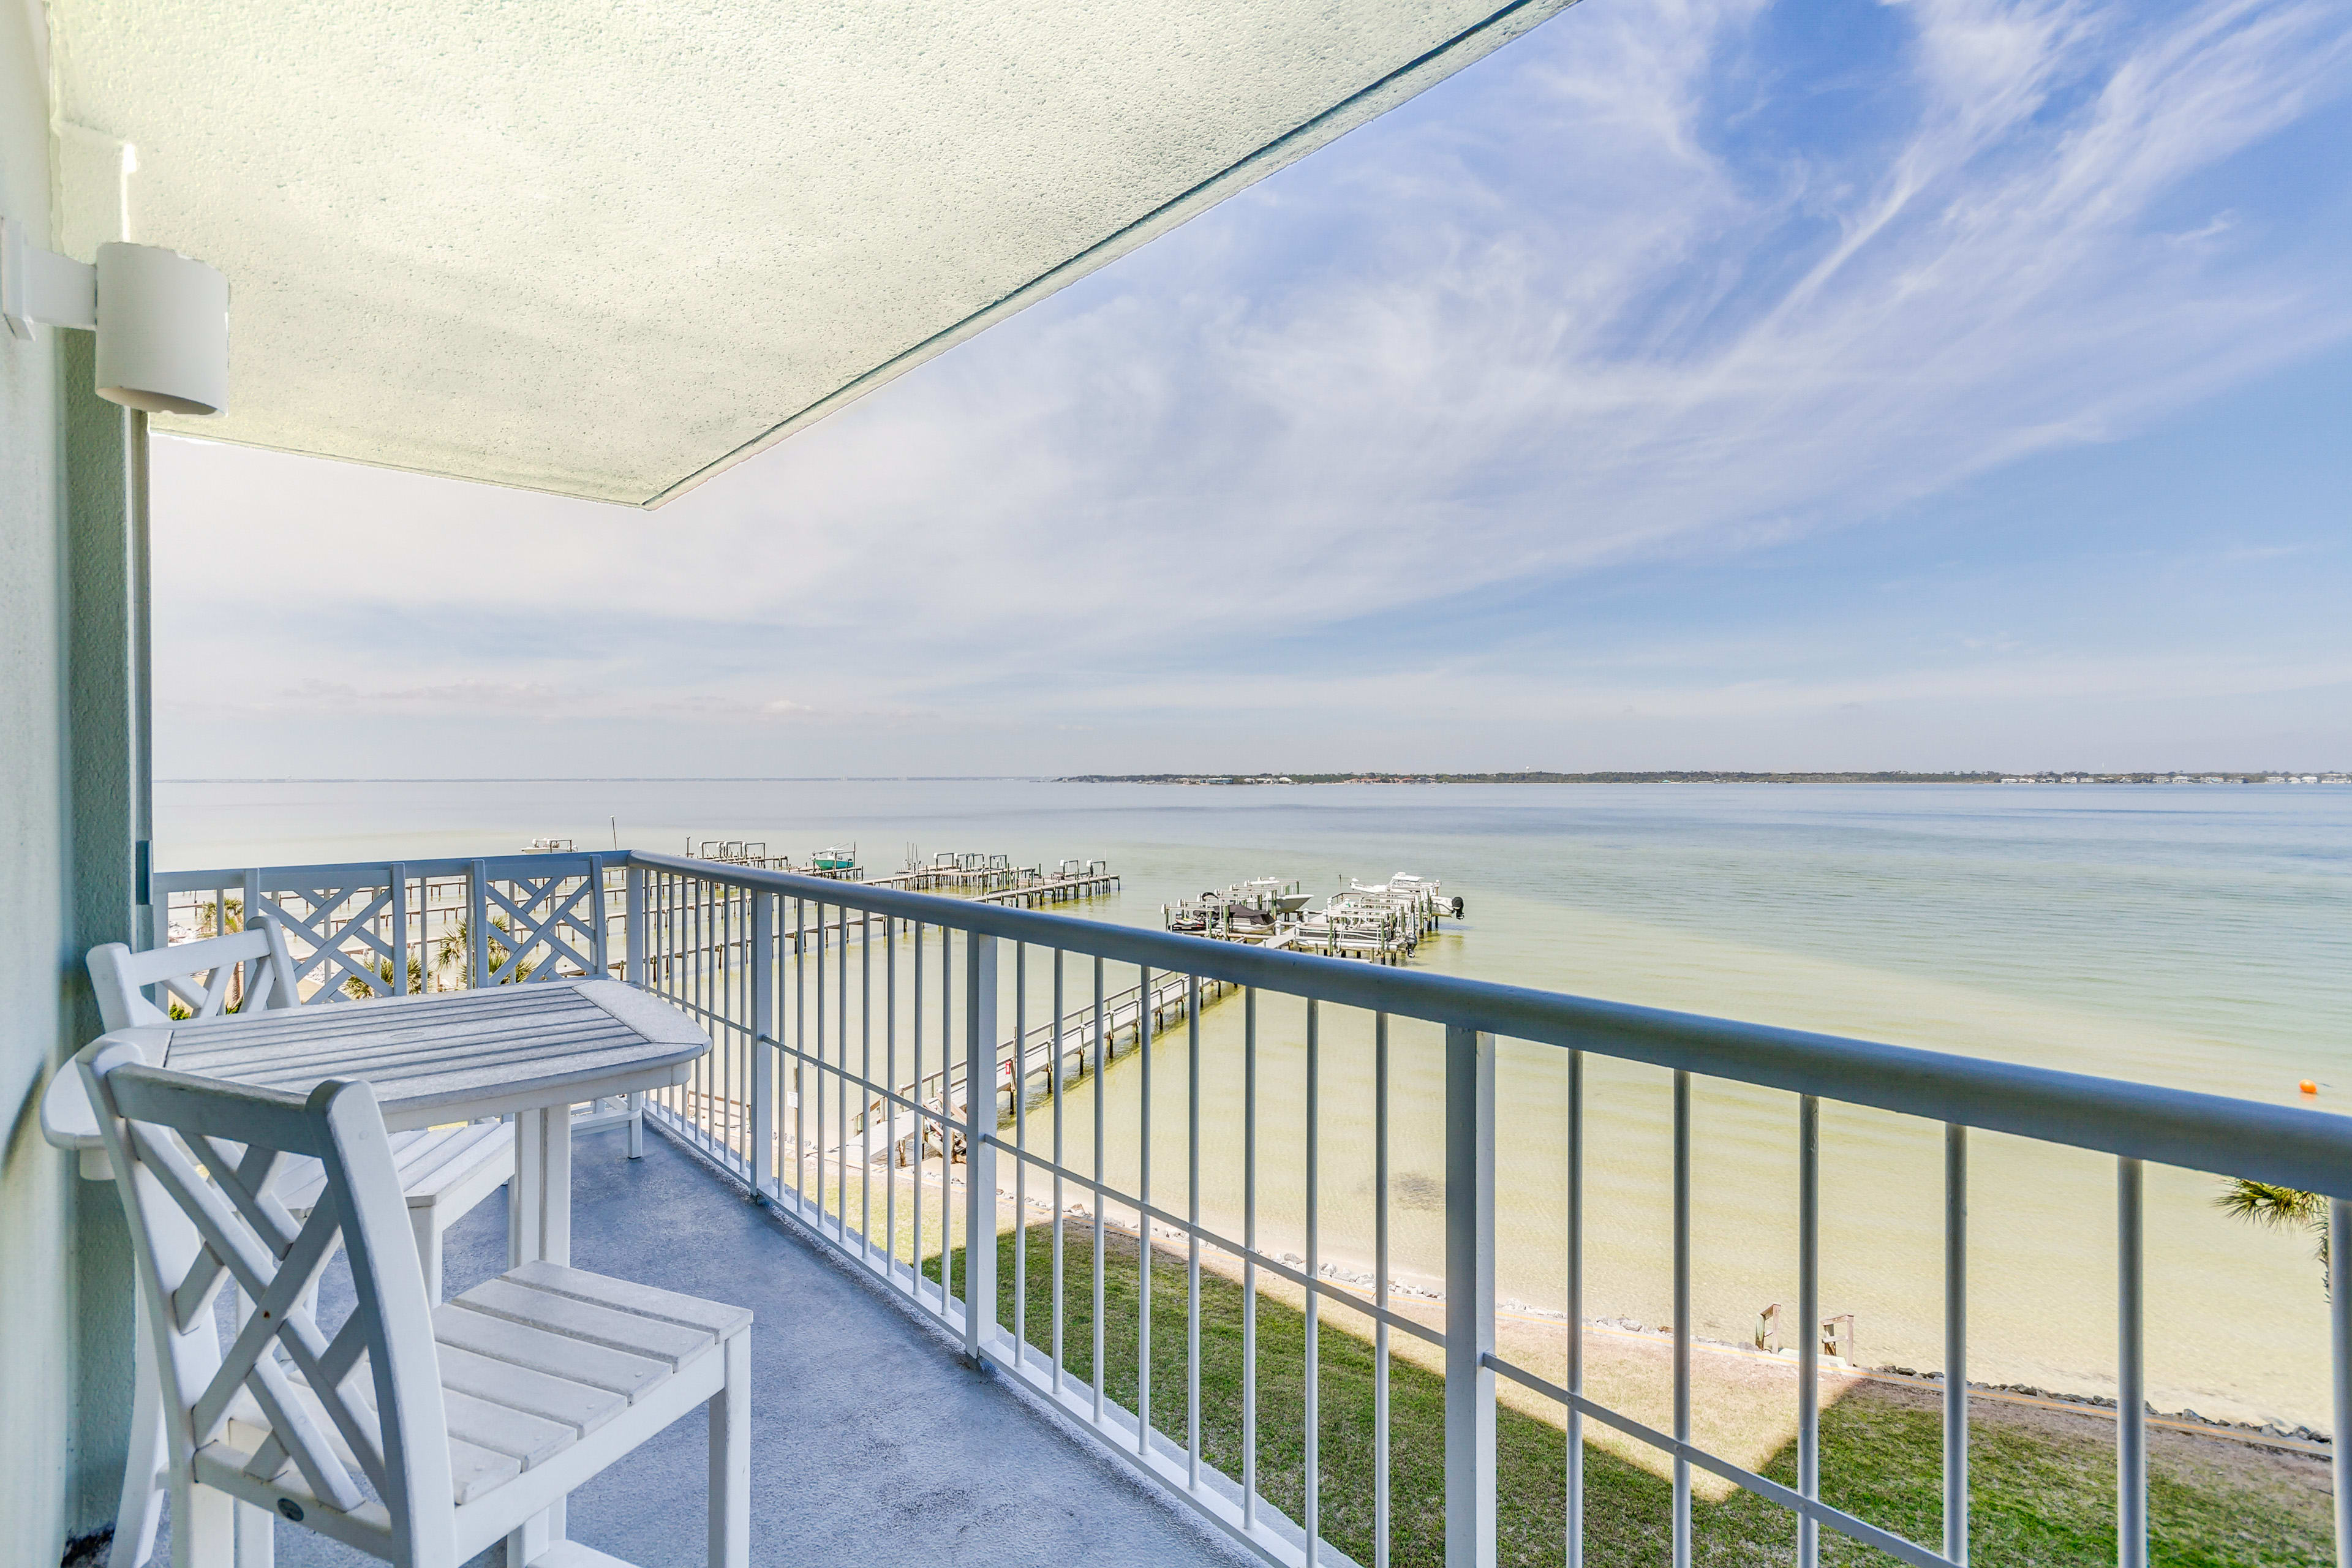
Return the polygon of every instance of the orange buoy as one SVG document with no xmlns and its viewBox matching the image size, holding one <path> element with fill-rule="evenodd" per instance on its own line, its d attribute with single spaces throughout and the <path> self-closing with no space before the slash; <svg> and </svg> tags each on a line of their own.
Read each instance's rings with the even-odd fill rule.
<svg viewBox="0 0 2352 1568">
<path fill-rule="evenodd" d="M 2319 1090 L 2316 1082 L 2307 1079 L 2301 1081 L 2299 1085 L 2300 1090 L 2305 1096 L 2315 1096 Z"/>
</svg>

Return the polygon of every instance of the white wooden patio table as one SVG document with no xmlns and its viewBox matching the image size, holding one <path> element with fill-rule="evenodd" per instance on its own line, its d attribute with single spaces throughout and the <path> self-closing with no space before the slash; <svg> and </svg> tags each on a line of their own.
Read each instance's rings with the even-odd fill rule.
<svg viewBox="0 0 2352 1568">
<path fill-rule="evenodd" d="M 328 1079 L 366 1079 L 373 1088 L 390 1132 L 509 1114 L 514 1116 L 517 1178 L 509 1194 L 509 1268 L 535 1260 L 571 1263 L 571 1108 L 579 1103 L 679 1084 L 711 1044 L 704 1032 L 669 1004 L 616 981 L 575 979 L 264 1011 L 126 1030 L 152 1061 L 171 1069 L 303 1094 Z M 565 1532 L 560 1503 L 526 1544 L 527 1561 Z"/>
</svg>

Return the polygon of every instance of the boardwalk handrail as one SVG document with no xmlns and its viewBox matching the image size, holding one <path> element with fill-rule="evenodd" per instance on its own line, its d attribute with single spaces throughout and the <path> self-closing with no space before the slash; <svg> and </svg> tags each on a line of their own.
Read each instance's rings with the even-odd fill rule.
<svg viewBox="0 0 2352 1568">
<path fill-rule="evenodd" d="M 1400 968 L 1339 963 L 1320 956 L 1223 943 L 1199 937 L 930 895 L 730 867 L 717 880 L 930 924 L 1477 1031 L 2132 1158 L 2236 1175 L 2352 1199 L 2352 1115 L 2256 1101 Z M 628 864 L 698 876 L 711 876 L 710 863 L 632 851 Z"/>
</svg>

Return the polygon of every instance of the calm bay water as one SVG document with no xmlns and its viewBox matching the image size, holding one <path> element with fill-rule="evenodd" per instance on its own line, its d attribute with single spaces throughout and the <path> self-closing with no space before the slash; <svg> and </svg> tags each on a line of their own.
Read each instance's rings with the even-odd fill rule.
<svg viewBox="0 0 2352 1568">
<path fill-rule="evenodd" d="M 158 790 L 158 864 L 167 868 L 504 853 L 542 834 L 632 847 L 673 851 L 699 837 L 764 838 L 776 852 L 856 841 L 869 868 L 896 868 L 907 847 L 1008 852 L 1020 863 L 1102 856 L 1126 879 L 1121 898 L 1077 907 L 1092 917 L 1157 926 L 1162 902 L 1247 878 L 1276 875 L 1318 890 L 1403 869 L 1440 877 L 1469 907 L 1415 967 L 2285 1103 L 2312 1077 L 2329 1108 L 2352 1096 L 2352 789 L 2323 786 L 1359 786 L 1223 788 L 950 781 L 162 784 Z M 2150 1371 L 2160 1406 L 2326 1426 L 2325 1294 L 2307 1237 L 2255 1231 L 2214 1211 L 2210 1176 L 2149 1173 Z M 1979 1136 L 1971 1154 L 1973 1377 L 2113 1390 L 2113 1163 Z M 1941 1131 L 1900 1119 L 1824 1107 L 1824 1310 L 1853 1313 L 1864 1361 L 1938 1364 Z M 1794 1100 L 1708 1084 L 1697 1095 L 1694 1260 L 1702 1333 L 1741 1341 L 1767 1302 L 1793 1303 Z M 1664 1073 L 1597 1062 L 1590 1069 L 1589 1315 L 1664 1322 L 1668 1299 L 1668 1093 Z M 1563 1076 L 1558 1053 L 1518 1047 L 1506 1063 L 1501 1287 L 1506 1298 L 1557 1308 L 1561 1273 Z M 1324 1012 L 1324 1254 L 1370 1262 L 1370 1023 Z M 1401 1024 L 1393 1040 L 1398 1273 L 1435 1274 L 1441 1184 L 1427 1134 L 1440 1108 L 1434 1039 Z M 1262 1003 L 1267 1234 L 1296 1229 L 1302 1022 L 1295 1004 Z M 1156 1048 L 1155 1198 L 1182 1201 L 1181 1037 Z M 1239 1118 L 1213 1116 L 1202 1149 L 1204 1214 L 1238 1217 Z M 1203 1103 L 1236 1103 L 1241 1013 L 1232 1001 L 1203 1018 Z M 1137 1153 L 1129 1061 L 1111 1072 L 1107 1161 L 1124 1171 Z M 1073 1135 L 1092 1124 L 1091 1093 L 1070 1096 Z"/>
</svg>

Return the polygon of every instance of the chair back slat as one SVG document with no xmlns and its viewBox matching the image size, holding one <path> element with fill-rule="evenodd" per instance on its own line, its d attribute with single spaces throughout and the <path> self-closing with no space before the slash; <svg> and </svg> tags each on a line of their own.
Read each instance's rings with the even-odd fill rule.
<svg viewBox="0 0 2352 1568">
<path fill-rule="evenodd" d="M 338 1238 L 332 1219 L 315 1216 L 291 1248 L 265 1294 L 252 1304 L 252 1313 L 224 1357 L 224 1367 L 194 1403 L 194 1429 L 214 1432 L 239 1386 L 235 1369 L 249 1361 L 262 1340 L 282 1332 L 288 1336 L 281 1347 L 308 1379 L 313 1381 L 329 1345 L 313 1323 L 294 1314 L 330 1258 Z"/>
<path fill-rule="evenodd" d="M 222 1016 L 230 1004 L 235 978 L 241 965 L 247 978 L 236 1004 L 242 1011 L 299 1005 L 296 968 L 277 917 L 270 910 L 256 910 L 242 931 L 138 952 L 119 942 L 92 947 L 86 961 L 107 1030 L 170 1023 L 169 1014 L 146 996 L 147 987 L 160 985 L 197 1020 Z"/>
<path fill-rule="evenodd" d="M 443 1562 L 456 1541 L 448 1439 L 424 1281 L 383 1120 L 365 1082 L 324 1083 L 305 1098 L 147 1067 L 135 1035 L 107 1035 L 76 1059 L 98 1117 L 133 1237 L 159 1362 L 173 1465 L 192 1482 L 199 1450 L 301 1509 L 329 1508 L 356 1529 L 381 1530 L 371 1500 L 391 1518 L 387 1556 L 403 1563 Z M 332 1340 L 320 1331 L 310 1307 L 318 1278 L 340 1246 L 350 1262 L 357 1305 Z M 269 1190 L 278 1162 L 291 1154 L 319 1159 L 326 1178 L 308 1217 L 299 1225 Z M 232 1279 L 255 1308 L 225 1343 L 215 1298 Z"/>
<path fill-rule="evenodd" d="M 214 1157 L 205 1163 L 215 1183 L 267 1246 L 282 1256 L 295 1243 L 299 1228 L 292 1215 L 272 1191 L 285 1153 L 259 1145 L 245 1147 L 208 1137 L 202 1142 Z"/>
</svg>

